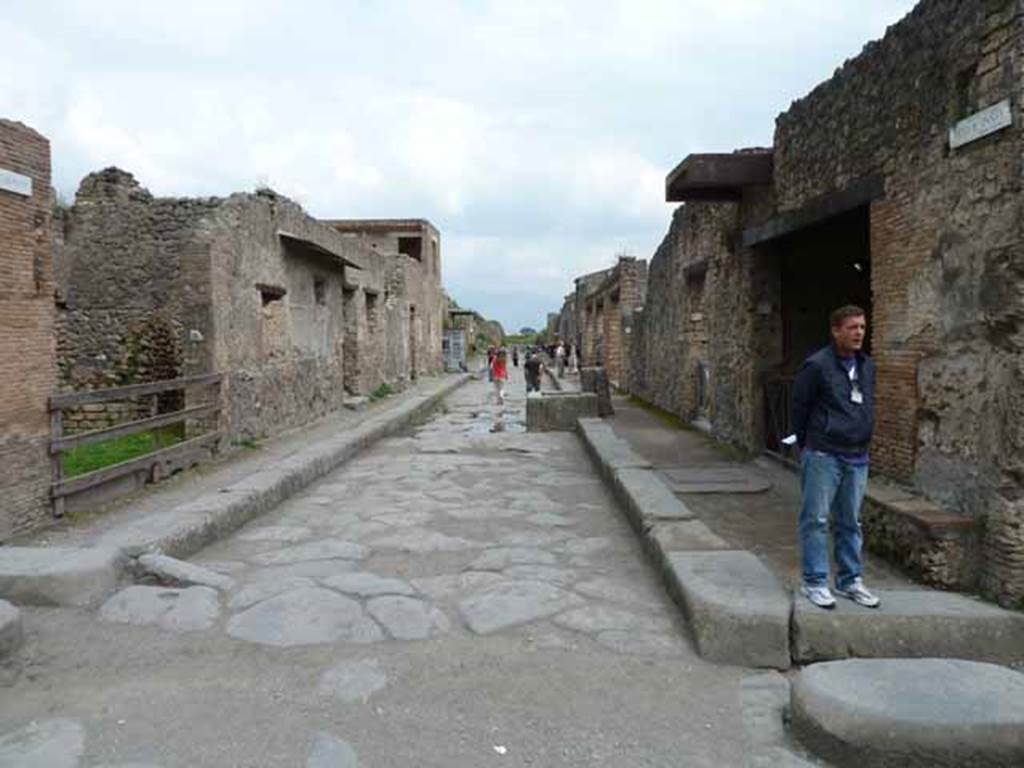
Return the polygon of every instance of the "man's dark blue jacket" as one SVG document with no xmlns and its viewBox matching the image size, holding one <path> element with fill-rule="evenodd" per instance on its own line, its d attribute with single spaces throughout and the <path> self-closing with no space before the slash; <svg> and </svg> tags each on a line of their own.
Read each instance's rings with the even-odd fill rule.
<svg viewBox="0 0 1024 768">
<path fill-rule="evenodd" d="M 852 403 L 851 396 L 853 386 L 848 373 L 832 344 L 809 356 L 797 373 L 793 388 L 791 414 L 792 426 L 800 447 L 836 454 L 858 454 L 867 452 L 874 426 L 875 365 L 869 356 L 860 352 L 856 353 L 858 386 L 862 394 L 862 404 Z"/>
</svg>

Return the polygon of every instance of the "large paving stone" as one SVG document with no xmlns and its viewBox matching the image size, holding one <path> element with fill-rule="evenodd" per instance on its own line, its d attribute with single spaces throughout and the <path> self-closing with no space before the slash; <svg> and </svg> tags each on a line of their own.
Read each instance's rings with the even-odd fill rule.
<svg viewBox="0 0 1024 768">
<path fill-rule="evenodd" d="M 300 576 L 273 576 L 262 578 L 247 584 L 231 595 L 228 604 L 229 609 L 235 611 L 241 611 L 257 603 L 282 593 L 298 589 L 316 587 L 316 582 L 312 579 Z"/>
<path fill-rule="evenodd" d="M 76 720 L 57 718 L 32 722 L 24 727 L 0 737 L 0 768 L 77 768 L 85 746 L 85 728 Z"/>
<path fill-rule="evenodd" d="M 319 692 L 346 702 L 365 701 L 372 695 L 386 686 L 388 680 L 378 661 L 372 660 L 347 661 L 339 663 L 326 672 L 321 678 L 318 687 Z"/>
<path fill-rule="evenodd" d="M 12 604 L 4 600 L 0 600 L 0 659 L 2 659 L 20 647 L 23 641 L 23 629 L 20 611 Z"/>
<path fill-rule="evenodd" d="M 449 622 L 441 611 L 420 600 L 400 595 L 386 595 L 372 599 L 367 602 L 367 610 L 385 629 L 392 638 L 400 640 L 410 640 L 423 639 L 448 632 Z"/>
<path fill-rule="evenodd" d="M 389 536 L 377 539 L 371 542 L 372 546 L 376 548 L 416 553 L 442 552 L 459 551 L 480 546 L 475 543 L 459 537 L 448 536 L 439 532 L 418 528 L 408 528 L 395 533 Z"/>
<path fill-rule="evenodd" d="M 553 565 L 557 562 L 555 556 L 541 549 L 526 547 L 508 547 L 487 550 L 469 565 L 468 569 L 477 571 L 502 570 L 511 566 L 531 564 L 540 565 Z"/>
<path fill-rule="evenodd" d="M 551 584 L 531 581 L 501 583 L 469 597 L 459 602 L 459 611 L 466 625 L 476 634 L 487 634 L 547 617 L 583 603 L 581 599 Z"/>
<path fill-rule="evenodd" d="M 879 766 L 935 767 L 940 766 L 1024 766 L 1024 675 L 1001 666 L 962 660 L 926 659 L 858 659 L 813 665 L 800 671 L 794 679 L 791 696 L 792 721 L 798 735 L 819 755 L 841 766 L 868 768 Z"/>
<path fill-rule="evenodd" d="M 210 628 L 218 619 L 220 612 L 218 593 L 212 588 L 199 586 L 182 589 L 137 585 L 126 588 L 113 596 L 100 608 L 99 617 L 106 621 L 136 625 L 154 624 L 166 630 L 181 632 L 200 631 Z"/>
<path fill-rule="evenodd" d="M 553 622 L 558 625 L 575 631 L 592 634 L 608 630 L 616 630 L 646 632 L 668 631 L 672 629 L 672 623 L 664 618 L 639 614 L 622 609 L 600 605 L 591 605 L 565 612 L 554 617 Z"/>
<path fill-rule="evenodd" d="M 238 639 L 260 644 L 284 647 L 326 643 L 342 640 L 354 642 L 373 642 L 383 638 L 380 627 L 365 615 L 358 602 L 323 588 L 304 588 L 283 593 L 262 602 L 231 618 L 227 625 L 227 634 Z"/>
<path fill-rule="evenodd" d="M 489 587 L 507 580 L 503 574 L 487 571 L 468 571 L 458 574 L 444 574 L 440 576 L 413 579 L 412 584 L 422 593 L 432 598 L 437 599 L 456 593 L 470 592 Z"/>
<path fill-rule="evenodd" d="M 790 667 L 789 628 L 791 597 L 776 576 L 754 555 L 744 550 L 699 552 L 674 552 L 666 554 L 664 566 L 669 589 L 680 603 L 687 617 L 700 654 L 709 660 L 738 665 L 784 669 Z"/>
<path fill-rule="evenodd" d="M 253 556 L 250 561 L 262 565 L 280 565 L 310 561 L 325 560 L 337 558 L 355 560 L 363 559 L 369 556 L 370 550 L 363 546 L 349 541 L 330 539 L 294 546 Z"/>
<path fill-rule="evenodd" d="M 664 657 L 678 657 L 684 655 L 688 650 L 685 642 L 679 636 L 672 633 L 649 632 L 632 630 L 607 630 L 597 634 L 596 641 L 620 654 L 629 655 Z"/>
<path fill-rule="evenodd" d="M 116 589 L 125 560 L 115 549 L 87 548 L 64 548 L 0 547 L 0 596 L 16 604 L 45 605 L 88 606 L 101 602 Z"/>
<path fill-rule="evenodd" d="M 834 610 L 824 611 L 812 605 L 805 599 L 796 596 L 793 620 L 793 654 L 796 661 L 802 663 L 851 657 L 870 658 L 915 658 L 931 657 L 968 659 L 1009 663 L 1024 660 L 1024 614 L 1006 610 L 964 595 L 928 590 L 878 590 L 882 602 L 880 608 L 868 610 L 840 597 Z"/>
<path fill-rule="evenodd" d="M 230 590 L 234 585 L 234 580 L 230 577 L 185 561 L 159 554 L 147 554 L 139 557 L 137 561 L 139 569 L 143 577 L 150 577 L 166 585 L 179 587 L 198 586 L 206 586 L 220 590 Z"/>
<path fill-rule="evenodd" d="M 338 591 L 363 597 L 369 597 L 381 595 L 399 595 L 414 596 L 418 593 L 409 583 L 401 579 L 390 577 L 383 577 L 369 572 L 351 572 L 337 575 L 324 580 L 323 585 Z"/>
</svg>

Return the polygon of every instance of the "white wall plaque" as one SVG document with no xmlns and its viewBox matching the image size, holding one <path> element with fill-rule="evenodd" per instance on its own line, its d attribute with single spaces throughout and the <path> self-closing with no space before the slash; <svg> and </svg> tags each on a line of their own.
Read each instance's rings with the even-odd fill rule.
<svg viewBox="0 0 1024 768">
<path fill-rule="evenodd" d="M 32 179 L 27 176 L 3 169 L 0 169 L 0 190 L 3 190 L 28 197 L 32 196 Z"/>
<path fill-rule="evenodd" d="M 949 131 L 949 143 L 951 149 L 956 149 L 1012 125 L 1012 115 L 1010 99 L 1006 99 L 975 114 L 955 124 Z"/>
</svg>

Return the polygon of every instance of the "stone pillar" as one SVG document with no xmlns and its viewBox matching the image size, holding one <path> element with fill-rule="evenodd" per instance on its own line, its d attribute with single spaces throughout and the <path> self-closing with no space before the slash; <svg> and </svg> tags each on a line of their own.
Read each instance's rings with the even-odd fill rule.
<svg viewBox="0 0 1024 768">
<path fill-rule="evenodd" d="M 613 415 L 614 411 L 612 406 L 609 380 L 604 367 L 585 367 L 580 369 L 580 381 L 581 391 L 595 393 L 598 398 L 598 414 L 602 417 Z"/>
<path fill-rule="evenodd" d="M 0 541 L 41 526 L 50 519 L 50 496 L 51 467 L 47 448 L 50 432 L 47 399 L 56 386 L 54 314 L 53 248 L 51 227 L 52 201 L 49 141 L 21 123 L 0 119 L 0 243 L 3 249 L 0 264 L 0 358 L 5 373 L 0 378 L 0 498 Z"/>
</svg>

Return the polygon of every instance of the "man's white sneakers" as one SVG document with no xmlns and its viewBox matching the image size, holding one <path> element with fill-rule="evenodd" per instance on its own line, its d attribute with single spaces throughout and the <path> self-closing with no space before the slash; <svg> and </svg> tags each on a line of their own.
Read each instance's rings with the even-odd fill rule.
<svg viewBox="0 0 1024 768">
<path fill-rule="evenodd" d="M 802 585 L 800 589 L 801 594 L 809 599 L 815 605 L 821 608 L 830 610 L 835 607 L 836 602 L 827 586 L 816 586 Z"/>
<path fill-rule="evenodd" d="M 836 592 L 842 596 L 851 600 L 862 606 L 870 608 L 877 608 L 880 604 L 880 599 L 866 588 L 860 578 L 856 578 L 848 586 L 842 589 L 836 587 Z"/>
</svg>

